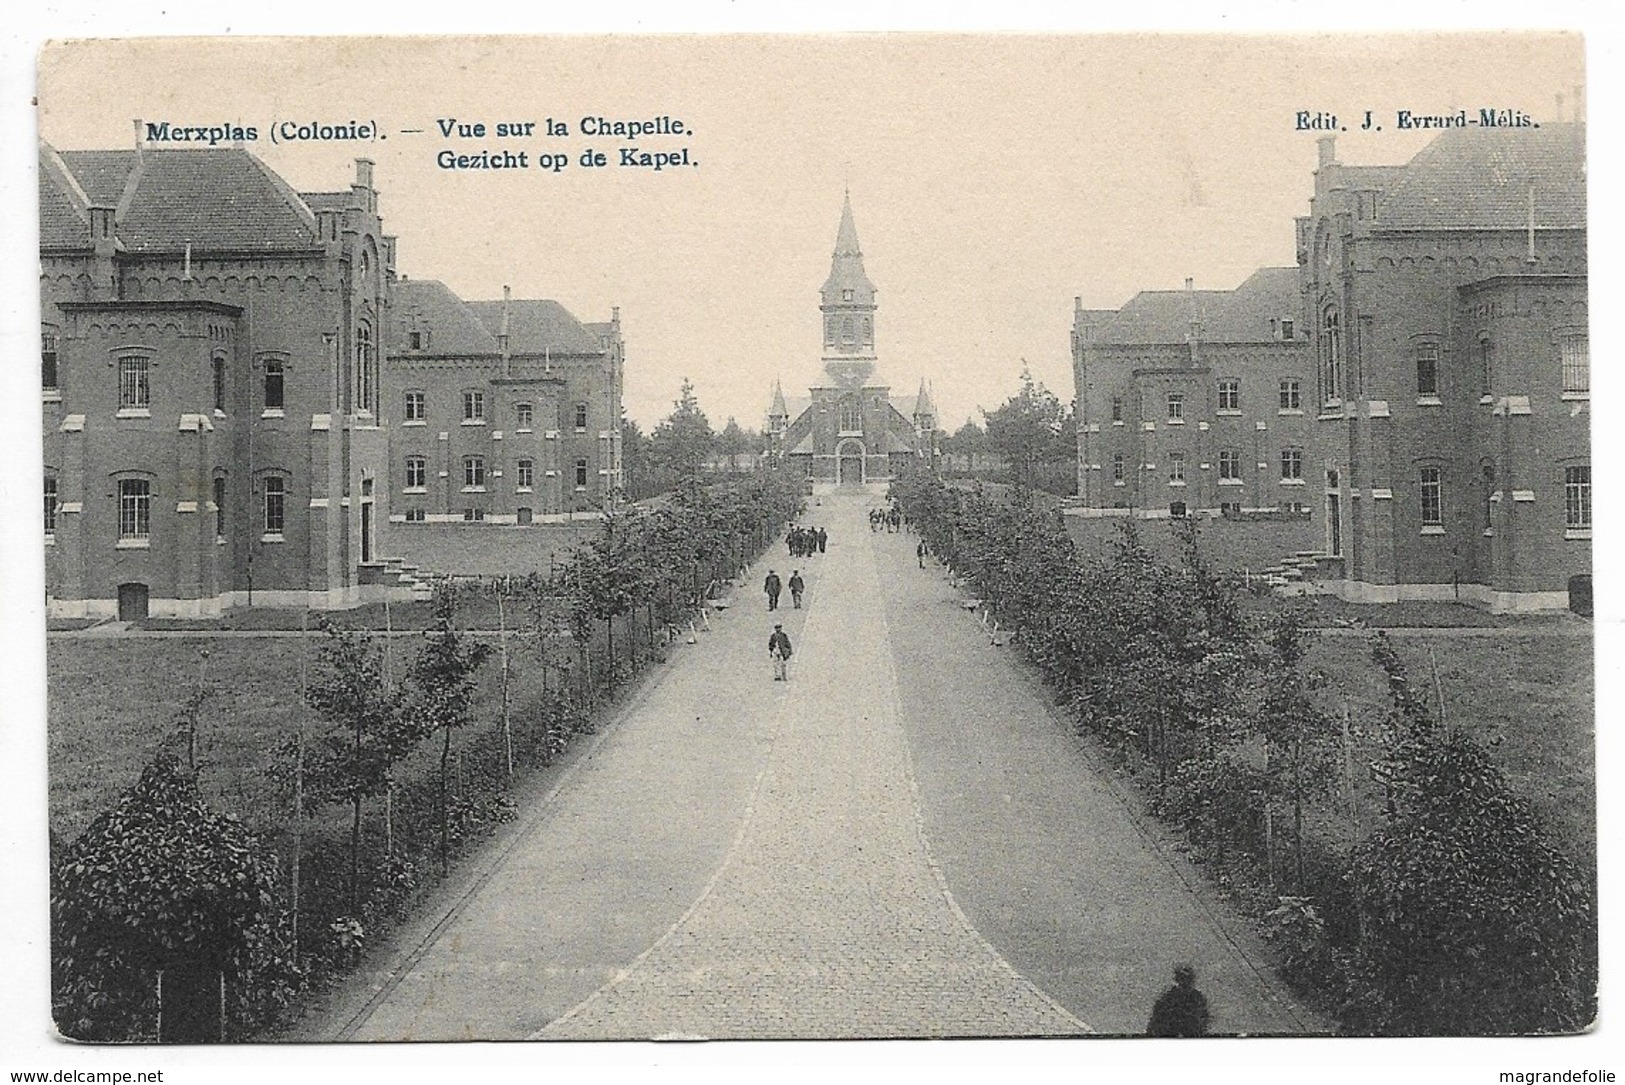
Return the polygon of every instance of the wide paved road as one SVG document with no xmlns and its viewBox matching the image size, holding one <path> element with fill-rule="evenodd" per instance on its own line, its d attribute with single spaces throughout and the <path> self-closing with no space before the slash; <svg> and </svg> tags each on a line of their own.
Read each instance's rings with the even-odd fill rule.
<svg viewBox="0 0 1625 1085">
<path fill-rule="evenodd" d="M 768 615 L 756 585 L 769 564 L 789 579 L 782 546 L 760 566 L 733 606 L 640 697 L 480 870 L 455 905 L 402 939 L 403 952 L 341 999 L 319 1037 L 349 1039 L 1020 1036 L 1138 1032 L 1176 960 L 1193 962 L 1222 1032 L 1320 1031 L 1252 962 L 1254 948 L 1186 884 L 1191 876 L 1133 816 L 1045 707 L 1041 692 L 956 604 L 939 571 L 917 569 L 911 535 L 870 534 L 864 515 L 869 499 L 840 497 L 809 510 L 808 521 L 831 529 L 830 552 L 798 563 L 809 583 L 807 609 Z M 797 647 L 789 684 L 772 682 L 764 643 L 774 620 L 783 620 Z"/>
</svg>

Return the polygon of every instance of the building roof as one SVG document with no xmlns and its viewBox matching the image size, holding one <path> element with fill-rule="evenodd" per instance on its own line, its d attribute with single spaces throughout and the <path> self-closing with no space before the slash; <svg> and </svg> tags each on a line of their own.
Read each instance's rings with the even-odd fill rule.
<svg viewBox="0 0 1625 1085">
<path fill-rule="evenodd" d="M 1522 229 L 1528 226 L 1531 188 L 1534 193 L 1534 216 L 1537 229 L 1584 229 L 1586 222 L 1585 125 L 1558 123 L 1526 128 L 1469 127 L 1445 131 L 1398 170 L 1377 209 L 1378 229 Z"/>
<path fill-rule="evenodd" d="M 769 418 L 780 417 L 788 417 L 788 408 L 782 390 L 781 382 L 776 378 L 774 383 L 773 394 L 769 410 Z"/>
<path fill-rule="evenodd" d="M 441 282 L 434 280 L 403 279 L 396 282 L 392 290 L 391 352 L 405 352 L 408 341 L 407 332 L 416 329 L 428 330 L 427 348 L 420 352 L 423 356 L 466 356 L 499 354 L 500 347 L 495 334 L 488 330 L 475 311 Z"/>
<path fill-rule="evenodd" d="M 875 303 L 875 288 L 864 270 L 849 193 L 844 198 L 830 274 L 821 290 L 823 304 L 873 307 Z M 848 290 L 852 290 L 852 299 L 846 300 L 844 294 Z"/>
<path fill-rule="evenodd" d="M 59 188 L 50 198 L 53 231 L 71 225 L 61 214 L 61 201 L 88 202 L 89 206 L 115 207 L 115 235 L 128 251 L 176 251 L 188 244 L 203 250 L 255 251 L 306 250 L 318 245 L 314 215 L 308 205 L 283 179 L 252 154 L 235 147 L 185 150 L 99 150 L 54 152 L 81 192 L 75 194 L 56 170 L 41 170 L 42 206 L 47 205 L 42 191 L 48 183 Z M 88 246 L 88 232 L 76 240 Z M 41 239 L 70 242 L 66 236 Z"/>
<path fill-rule="evenodd" d="M 1294 317 L 1300 306 L 1297 268 L 1266 268 L 1257 270 L 1232 291 L 1143 291 L 1114 313 L 1105 315 L 1092 341 L 1094 345 L 1159 345 L 1188 343 L 1194 318 L 1199 343 L 1264 343 L 1277 341 L 1277 320 Z"/>
<path fill-rule="evenodd" d="M 350 207 L 355 197 L 350 190 L 336 192 L 312 192 L 300 193 L 301 198 L 313 211 L 326 210 L 342 211 Z"/>
<path fill-rule="evenodd" d="M 515 299 L 508 303 L 510 351 L 515 354 L 597 355 L 605 352 L 598 336 L 591 332 L 558 302 L 544 299 Z M 498 301 L 472 301 L 467 303 L 492 335 L 500 334 L 504 302 Z"/>
</svg>

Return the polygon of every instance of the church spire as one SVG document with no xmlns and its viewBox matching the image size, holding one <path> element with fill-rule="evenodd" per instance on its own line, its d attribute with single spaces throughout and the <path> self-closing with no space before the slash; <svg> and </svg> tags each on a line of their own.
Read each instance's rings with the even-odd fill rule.
<svg viewBox="0 0 1625 1085">
<path fill-rule="evenodd" d="M 821 291 L 822 308 L 825 313 L 836 311 L 847 313 L 872 313 L 875 308 L 875 287 L 865 274 L 849 192 L 844 199 L 830 274 Z"/>
<path fill-rule="evenodd" d="M 861 251 L 858 240 L 852 209 L 849 190 L 845 193 L 841 218 L 838 230 L 834 255 L 838 258 L 844 255 L 861 257 Z"/>
</svg>

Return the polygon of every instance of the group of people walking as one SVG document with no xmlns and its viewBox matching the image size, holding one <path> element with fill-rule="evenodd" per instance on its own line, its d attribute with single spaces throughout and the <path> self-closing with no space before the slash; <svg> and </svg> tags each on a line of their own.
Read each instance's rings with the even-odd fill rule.
<svg viewBox="0 0 1625 1085">
<path fill-rule="evenodd" d="M 895 533 L 901 530 L 904 520 L 899 508 L 894 505 L 888 509 L 872 508 L 869 512 L 869 521 L 872 532 L 878 532 L 883 529 L 889 533 Z"/>
<path fill-rule="evenodd" d="M 825 553 L 828 537 L 827 532 L 824 528 L 791 527 L 787 534 L 786 543 L 790 557 L 805 557 Z"/>
</svg>

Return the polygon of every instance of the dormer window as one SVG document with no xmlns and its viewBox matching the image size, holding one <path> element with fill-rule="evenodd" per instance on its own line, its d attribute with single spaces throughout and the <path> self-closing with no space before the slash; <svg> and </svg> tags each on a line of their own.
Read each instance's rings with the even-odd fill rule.
<svg viewBox="0 0 1625 1085">
<path fill-rule="evenodd" d="M 408 332 L 408 345 L 410 350 L 419 351 L 427 349 L 429 341 L 429 332 L 424 329 L 414 329 Z"/>
<path fill-rule="evenodd" d="M 843 302 L 852 302 L 854 299 L 854 291 L 851 289 L 844 289 L 842 292 L 842 298 Z"/>
</svg>

